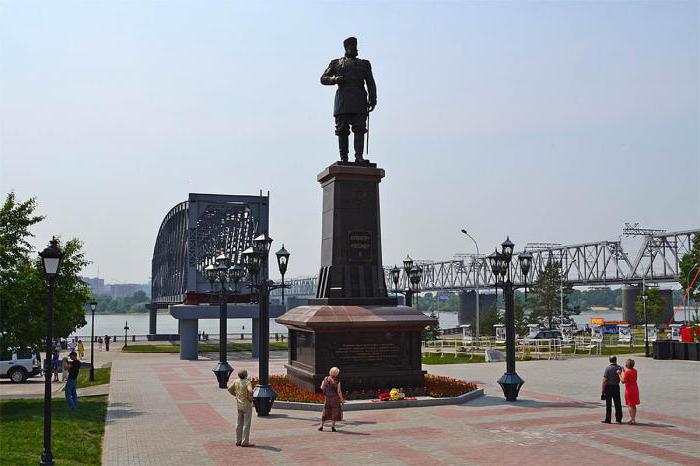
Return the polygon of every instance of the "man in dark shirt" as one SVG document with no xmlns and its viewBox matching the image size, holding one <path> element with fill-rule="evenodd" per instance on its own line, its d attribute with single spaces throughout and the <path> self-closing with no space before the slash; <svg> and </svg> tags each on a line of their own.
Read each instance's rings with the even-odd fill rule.
<svg viewBox="0 0 700 466">
<path fill-rule="evenodd" d="M 81 362 L 77 359 L 77 355 L 74 351 L 69 354 L 70 360 L 68 378 L 65 388 L 65 395 L 68 405 L 71 410 L 76 410 L 78 398 L 77 391 L 77 378 L 80 370 Z"/>
<path fill-rule="evenodd" d="M 611 356 L 609 359 L 610 364 L 605 370 L 602 383 L 602 392 L 601 399 L 606 400 L 606 415 L 605 420 L 600 422 L 611 424 L 612 401 L 614 401 L 616 422 L 621 424 L 623 416 L 622 410 L 619 384 L 620 382 L 619 372 L 623 371 L 622 367 L 617 364 L 617 360 L 615 356 Z"/>
</svg>

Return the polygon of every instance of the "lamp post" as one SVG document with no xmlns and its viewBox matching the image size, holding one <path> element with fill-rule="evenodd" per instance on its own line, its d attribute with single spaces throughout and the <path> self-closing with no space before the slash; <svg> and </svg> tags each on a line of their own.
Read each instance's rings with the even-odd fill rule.
<svg viewBox="0 0 700 466">
<path fill-rule="evenodd" d="M 89 304 L 90 306 L 92 318 L 91 316 L 91 363 L 89 377 L 89 381 L 95 381 L 94 368 L 94 338 L 95 340 L 94 333 L 94 318 L 97 305 L 97 301 L 91 301 Z"/>
<path fill-rule="evenodd" d="M 128 321 L 125 321 L 124 331 L 125 331 L 124 342 L 124 346 L 125 348 L 128 344 L 127 335 L 128 329 L 129 331 Z"/>
<path fill-rule="evenodd" d="M 244 269 L 238 264 L 231 265 L 231 259 L 222 253 L 214 259 L 215 264 L 211 264 L 205 268 L 205 273 L 210 283 L 212 292 L 213 292 L 214 283 L 219 282 L 220 286 L 219 293 L 219 360 L 213 371 L 217 379 L 219 388 L 223 389 L 227 389 L 227 383 L 233 370 L 227 360 L 227 291 L 226 282 L 231 281 L 234 285 L 234 293 L 236 293 L 238 284 L 244 273 Z"/>
<path fill-rule="evenodd" d="M 277 394 L 269 384 L 269 295 L 272 290 L 288 287 L 289 285 L 275 283 L 267 278 L 259 281 L 259 274 L 262 269 L 267 269 L 267 263 L 271 245 L 273 241 L 266 232 L 253 239 L 253 246 L 249 247 L 242 255 L 244 265 L 248 272 L 250 279 L 250 286 L 258 296 L 260 325 L 259 336 L 259 382 L 256 386 L 253 393 L 253 402 L 258 416 L 268 416 Z M 277 254 L 278 267 L 282 276 L 286 271 L 289 257 L 289 253 L 283 247 Z"/>
<path fill-rule="evenodd" d="M 689 270 L 687 275 L 686 284 L 687 282 L 688 298 L 688 302 L 684 307 L 684 321 L 686 325 L 688 322 L 688 312 L 689 302 L 693 299 L 692 294 L 690 287 L 690 275 L 699 265 L 700 267 L 700 263 L 695 263 Z"/>
<path fill-rule="evenodd" d="M 644 322 L 645 356 L 648 357 L 650 356 L 648 336 L 648 328 L 647 311 L 646 304 L 648 299 L 644 276 L 642 282 L 643 289 L 642 290 L 642 298 L 643 304 Z"/>
<path fill-rule="evenodd" d="M 474 238 L 468 233 L 466 229 L 461 229 L 461 232 L 470 238 L 474 243 L 477 253 L 477 260 L 475 270 L 476 299 L 476 335 L 477 347 L 479 346 L 480 338 L 480 314 L 479 291 L 479 270 L 481 265 L 481 261 L 478 244 Z"/>
<path fill-rule="evenodd" d="M 518 259 L 523 276 L 524 282 L 525 302 L 527 302 L 527 279 L 530 267 L 531 267 L 532 259 L 533 257 L 531 253 L 527 251 L 524 251 L 518 254 Z"/>
<path fill-rule="evenodd" d="M 283 244 L 281 249 L 275 253 L 277 258 L 278 265 L 281 276 L 282 289 L 281 287 L 282 304 L 284 305 L 284 289 L 285 291 L 284 282 L 284 276 L 287 269 L 287 265 L 290 254 L 285 248 Z"/>
<path fill-rule="evenodd" d="M 55 282 L 64 254 L 60 249 L 58 240 L 54 237 L 50 242 L 49 246 L 40 253 L 43 268 L 48 280 L 47 327 L 45 369 L 44 414 L 44 444 L 40 462 L 41 465 L 54 465 L 51 449 L 51 372 L 50 366 L 52 358 L 53 322 L 53 298 Z"/>
<path fill-rule="evenodd" d="M 514 244 L 507 238 L 501 245 L 502 249 L 500 253 L 497 251 L 488 257 L 493 272 L 496 280 L 496 287 L 502 287 L 504 292 L 506 339 L 506 361 L 507 365 L 505 374 L 498 381 L 503 391 L 507 401 L 516 401 L 520 389 L 525 381 L 516 373 L 515 362 L 515 333 L 514 310 L 514 288 L 511 279 L 510 265 L 513 253 Z M 522 272 L 525 274 L 526 272 L 523 266 L 529 267 L 529 262 L 526 255 L 524 260 L 519 260 Z"/>
<path fill-rule="evenodd" d="M 399 279 L 401 270 L 395 266 L 390 271 L 392 280 L 394 284 L 394 290 L 395 295 L 402 294 L 405 296 L 405 305 L 409 307 L 413 307 L 413 295 L 419 292 L 422 278 L 422 267 L 418 266 L 414 266 L 413 260 L 407 255 L 403 262 L 403 269 L 405 273 L 407 283 L 405 290 L 401 291 L 398 288 Z"/>
</svg>

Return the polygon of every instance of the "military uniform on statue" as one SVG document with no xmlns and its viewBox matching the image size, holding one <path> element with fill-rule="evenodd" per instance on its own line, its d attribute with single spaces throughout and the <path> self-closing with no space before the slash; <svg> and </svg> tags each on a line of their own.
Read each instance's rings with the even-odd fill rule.
<svg viewBox="0 0 700 466">
<path fill-rule="evenodd" d="M 337 86 L 334 109 L 341 161 L 328 166 L 316 177 L 323 190 L 321 261 L 316 298 L 309 300 L 308 305 L 294 308 L 275 320 L 289 328 L 289 360 L 286 366 L 288 377 L 295 385 L 319 392 L 321 383 L 332 367 L 340 368 L 344 389 L 356 389 L 424 386 L 424 373 L 421 363 L 421 331 L 436 321 L 413 308 L 397 305 L 397 299 L 388 295 L 382 262 L 379 184 L 385 175 L 384 170 L 363 158 L 364 144 L 368 115 L 376 106 L 376 89 L 369 61 L 357 59 L 357 39 L 349 38 L 344 41 L 345 57 L 332 61 L 321 77 L 321 84 Z M 348 162 L 348 140 L 351 128 L 354 135 L 355 163 Z"/>
<path fill-rule="evenodd" d="M 338 137 L 340 157 L 341 161 L 347 162 L 349 151 L 349 136 L 351 127 L 354 137 L 355 163 L 365 164 L 370 163 L 363 158 L 365 133 L 367 133 L 367 122 L 369 112 L 373 111 L 377 103 L 376 88 L 369 60 L 358 59 L 357 38 L 351 37 L 343 42 L 345 53 L 344 57 L 332 60 L 321 77 L 321 84 L 338 86 L 335 96 L 334 108 L 335 126 L 335 133 Z M 365 91 L 365 83 L 367 87 Z"/>
</svg>

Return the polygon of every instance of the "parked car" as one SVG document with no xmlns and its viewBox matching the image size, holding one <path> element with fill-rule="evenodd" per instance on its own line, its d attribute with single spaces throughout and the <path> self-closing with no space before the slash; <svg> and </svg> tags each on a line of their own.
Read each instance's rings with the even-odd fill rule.
<svg viewBox="0 0 700 466">
<path fill-rule="evenodd" d="M 558 339 L 563 340 L 561 331 L 557 330 L 540 330 L 535 335 L 527 337 L 530 339 Z"/>
<path fill-rule="evenodd" d="M 10 378 L 11 382 L 19 383 L 24 382 L 30 377 L 42 374 L 41 361 L 38 351 L 30 347 L 22 347 L 20 348 L 5 348 L 0 351 L 0 378 Z"/>
</svg>

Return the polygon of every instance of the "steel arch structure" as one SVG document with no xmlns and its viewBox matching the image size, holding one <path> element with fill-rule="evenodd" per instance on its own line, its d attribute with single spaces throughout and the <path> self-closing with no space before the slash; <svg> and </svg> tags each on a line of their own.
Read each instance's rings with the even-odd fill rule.
<svg viewBox="0 0 700 466">
<path fill-rule="evenodd" d="M 603 241 L 571 245 L 529 249 L 533 256 L 532 265 L 527 277 L 523 277 L 515 255 L 510 265 L 511 275 L 516 286 L 520 287 L 534 283 L 549 262 L 561 263 L 565 280 L 573 286 L 590 286 L 634 284 L 644 281 L 658 283 L 679 281 L 679 266 L 682 256 L 691 250 L 694 239 L 700 234 L 700 229 L 675 232 L 662 232 L 643 236 L 641 247 L 631 255 L 624 250 L 621 241 Z M 493 288 L 496 282 L 486 257 L 467 257 L 445 261 L 415 261 L 424 268 L 421 285 L 422 291 L 450 291 L 476 289 L 477 274 L 480 288 Z M 292 287 L 289 295 L 302 296 L 313 296 L 315 292 L 315 277 L 290 280 Z M 405 273 L 401 270 L 399 288 L 404 289 L 408 285 Z M 389 267 L 385 267 L 385 279 L 388 284 L 392 284 Z"/>
<path fill-rule="evenodd" d="M 152 262 L 152 277 L 151 300 L 152 306 L 160 306 L 187 302 L 189 297 L 209 293 L 210 285 L 204 274 L 204 269 L 213 262 L 216 256 L 223 253 L 232 258 L 236 263 L 240 263 L 240 254 L 251 245 L 254 237 L 261 232 L 268 231 L 269 215 L 269 196 L 246 196 L 190 193 L 187 201 L 175 205 L 166 215 L 160 226 L 156 239 Z"/>
</svg>

